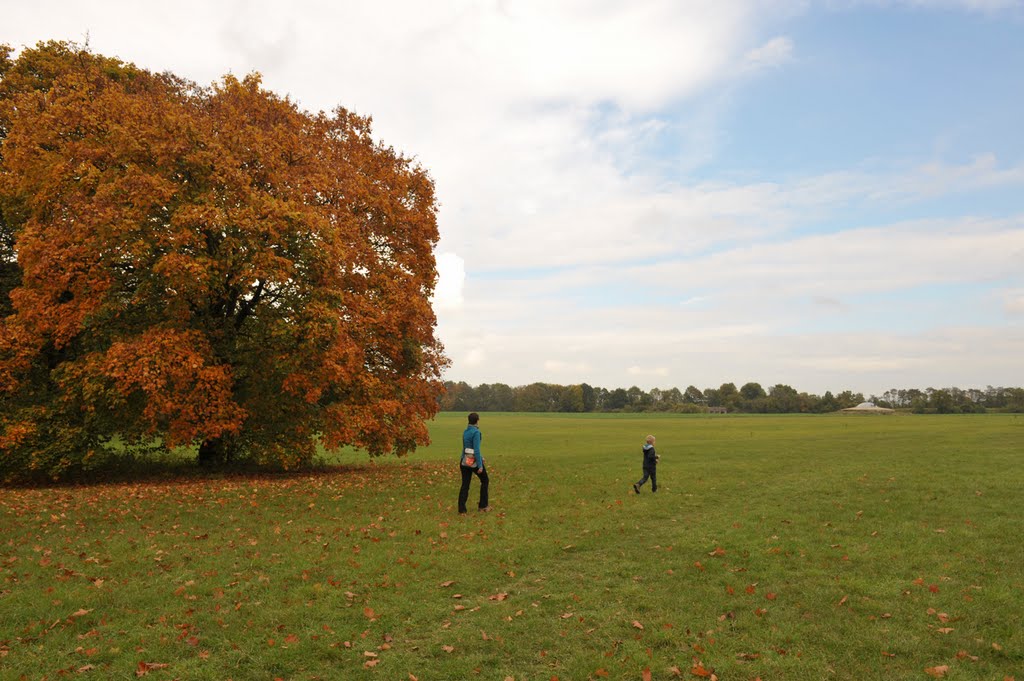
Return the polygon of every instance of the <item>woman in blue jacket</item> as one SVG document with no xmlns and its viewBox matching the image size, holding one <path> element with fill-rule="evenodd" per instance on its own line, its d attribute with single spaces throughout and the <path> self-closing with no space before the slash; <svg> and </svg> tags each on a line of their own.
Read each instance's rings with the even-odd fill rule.
<svg viewBox="0 0 1024 681">
<path fill-rule="evenodd" d="M 467 511 L 466 504 L 468 497 L 471 480 L 474 473 L 480 478 L 480 494 L 478 506 L 478 510 L 484 512 L 489 511 L 488 498 L 488 489 L 489 481 L 481 450 L 482 435 L 478 426 L 479 415 L 474 412 L 468 415 L 468 425 L 463 434 L 463 442 L 462 453 L 460 457 L 460 468 L 462 479 L 458 500 L 458 512 L 464 515 Z"/>
</svg>

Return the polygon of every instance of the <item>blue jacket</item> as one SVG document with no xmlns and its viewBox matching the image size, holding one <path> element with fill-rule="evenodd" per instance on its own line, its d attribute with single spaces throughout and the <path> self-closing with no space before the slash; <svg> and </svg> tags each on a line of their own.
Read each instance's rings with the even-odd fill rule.
<svg viewBox="0 0 1024 681">
<path fill-rule="evenodd" d="M 460 458 L 460 464 L 465 466 L 466 449 L 473 449 L 476 461 L 473 467 L 479 469 L 484 468 L 484 460 L 481 449 L 482 433 L 476 425 L 469 425 L 465 430 L 463 434 L 463 452 Z"/>
<path fill-rule="evenodd" d="M 643 468 L 655 468 L 657 463 L 656 454 L 654 445 L 650 444 L 643 444 Z"/>
</svg>

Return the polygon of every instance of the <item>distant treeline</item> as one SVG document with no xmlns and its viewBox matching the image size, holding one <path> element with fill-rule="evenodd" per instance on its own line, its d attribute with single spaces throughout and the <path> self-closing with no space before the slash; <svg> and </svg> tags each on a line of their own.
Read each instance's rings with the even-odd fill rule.
<svg viewBox="0 0 1024 681">
<path fill-rule="evenodd" d="M 738 388 L 732 383 L 724 383 L 720 387 L 701 390 L 691 385 L 682 391 L 677 388 L 643 390 L 637 387 L 609 389 L 582 384 L 564 386 L 555 384 L 539 383 L 513 387 L 501 383 L 472 386 L 464 382 L 446 381 L 446 393 L 439 399 L 443 411 L 494 411 L 579 413 L 586 412 L 652 412 L 699 413 L 724 409 L 729 412 L 752 413 L 827 413 L 854 406 L 869 400 L 879 406 L 921 413 L 983 413 L 987 411 L 1024 412 L 1024 389 L 987 386 L 984 390 L 955 388 L 891 389 L 879 396 L 868 396 L 847 390 L 834 395 L 830 391 L 821 396 L 798 391 L 788 385 L 778 384 L 765 389 L 757 382 L 749 382 Z"/>
</svg>

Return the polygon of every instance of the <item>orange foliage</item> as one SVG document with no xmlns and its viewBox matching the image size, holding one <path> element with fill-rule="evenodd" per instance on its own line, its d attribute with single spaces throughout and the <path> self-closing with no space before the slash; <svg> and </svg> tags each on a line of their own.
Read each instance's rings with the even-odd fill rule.
<svg viewBox="0 0 1024 681">
<path fill-rule="evenodd" d="M 78 466 L 108 438 L 118 435 L 136 443 L 159 436 L 168 444 L 204 443 L 222 459 L 242 456 L 287 467 L 310 459 L 317 433 L 329 447 L 353 444 L 374 454 L 407 452 L 428 440 L 423 420 L 435 414 L 444 359 L 429 301 L 436 278 L 433 248 L 438 238 L 432 180 L 422 168 L 372 138 L 369 120 L 343 110 L 313 114 L 261 88 L 259 76 L 229 77 L 209 89 L 166 75 L 159 75 L 61 43 L 47 43 L 25 51 L 13 62 L 0 45 L 0 238 L 0 262 L 15 283 L 0 290 L 0 396 L 0 477 L 15 478 L 29 468 L 55 476 Z"/>
</svg>

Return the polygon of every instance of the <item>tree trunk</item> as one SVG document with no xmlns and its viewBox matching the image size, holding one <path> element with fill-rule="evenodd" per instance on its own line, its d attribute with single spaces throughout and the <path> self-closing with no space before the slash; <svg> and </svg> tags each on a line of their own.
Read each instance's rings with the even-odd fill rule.
<svg viewBox="0 0 1024 681">
<path fill-rule="evenodd" d="M 218 437 L 203 442 L 200 446 L 198 453 L 198 463 L 203 466 L 210 465 L 222 465 L 230 463 L 233 457 L 233 448 L 232 443 L 222 437 Z"/>
</svg>

